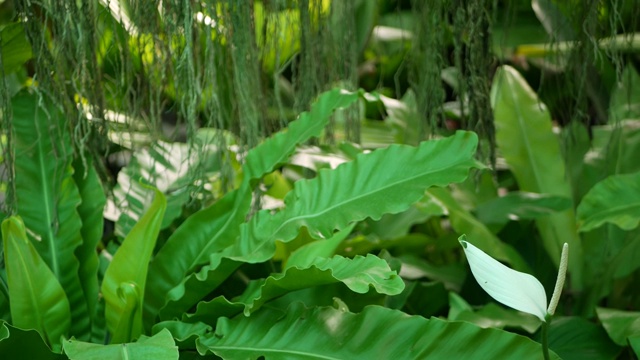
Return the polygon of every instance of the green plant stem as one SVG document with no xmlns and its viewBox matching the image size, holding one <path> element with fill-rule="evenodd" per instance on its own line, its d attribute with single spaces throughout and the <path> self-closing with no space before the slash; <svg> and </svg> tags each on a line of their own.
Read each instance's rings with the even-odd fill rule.
<svg viewBox="0 0 640 360">
<path fill-rule="evenodd" d="M 549 327 L 552 319 L 552 315 L 548 313 L 545 317 L 545 321 L 542 324 L 541 334 L 542 338 L 541 340 L 543 353 L 543 356 L 545 360 L 550 360 L 549 350 L 548 343 L 548 337 Z"/>
</svg>

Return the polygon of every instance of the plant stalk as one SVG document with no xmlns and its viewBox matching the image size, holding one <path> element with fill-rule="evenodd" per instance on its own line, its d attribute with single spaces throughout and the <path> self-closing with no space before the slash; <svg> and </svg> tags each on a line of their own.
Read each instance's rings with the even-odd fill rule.
<svg viewBox="0 0 640 360">
<path fill-rule="evenodd" d="M 544 360 L 550 360 L 549 350 L 548 343 L 548 337 L 549 327 L 552 319 L 552 315 L 548 313 L 545 317 L 545 321 L 542 323 L 541 336 L 542 337 L 541 341 L 543 353 L 543 356 Z"/>
</svg>

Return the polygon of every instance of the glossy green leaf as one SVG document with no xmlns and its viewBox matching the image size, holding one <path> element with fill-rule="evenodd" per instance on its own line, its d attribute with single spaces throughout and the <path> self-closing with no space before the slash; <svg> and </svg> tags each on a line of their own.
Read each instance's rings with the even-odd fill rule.
<svg viewBox="0 0 640 360">
<path fill-rule="evenodd" d="M 324 240 L 320 240 L 309 243 L 295 250 L 288 258 L 286 262 L 285 268 L 295 267 L 302 268 L 306 268 L 317 258 L 328 258 L 335 254 L 336 250 L 340 245 L 352 232 L 356 224 L 355 223 L 334 234 L 330 239 Z"/>
<path fill-rule="evenodd" d="M 464 235 L 459 239 L 464 251 L 475 279 L 482 288 L 493 298 L 497 301 L 512 308 L 537 316 L 540 320 L 545 321 L 547 303 L 547 299 L 545 290 L 541 283 L 532 275 L 516 271 L 509 268 L 491 257 L 467 241 Z"/>
<path fill-rule="evenodd" d="M 389 267 L 386 261 L 370 254 L 365 257 L 357 256 L 352 259 L 342 257 L 337 255 L 327 259 L 317 258 L 305 267 L 290 267 L 284 273 L 272 275 L 265 280 L 256 284 L 260 286 L 249 286 L 249 290 L 234 300 L 247 304 L 244 311 L 247 316 L 261 307 L 264 303 L 294 290 L 340 282 L 345 284 L 351 290 L 358 293 L 367 293 L 371 287 L 379 293 L 390 295 L 398 295 L 404 287 L 402 279 L 393 271 Z"/>
<path fill-rule="evenodd" d="M 81 245 L 76 249 L 75 254 L 79 261 L 79 267 L 78 272 L 91 319 L 96 318 L 96 305 L 99 297 L 98 270 L 99 262 L 97 252 L 98 245 L 103 235 L 104 220 L 103 215 L 106 199 L 101 182 L 90 158 L 87 158 L 86 168 L 81 161 L 76 161 L 74 165 L 74 179 L 79 191 L 82 201 L 78 207 L 78 213 L 82 220 L 81 234 L 83 240 Z M 76 338 L 85 339 L 83 335 Z M 92 328 L 95 325 L 92 320 Z"/>
<path fill-rule="evenodd" d="M 107 326 L 112 335 L 112 343 L 119 343 L 128 342 L 139 337 L 143 332 L 142 320 L 143 302 L 147 277 L 148 266 L 160 229 L 167 205 L 165 197 L 160 191 L 156 190 L 156 194 L 153 202 L 145 214 L 127 235 L 122 244 L 114 256 L 106 271 L 102 285 L 102 291 L 105 301 L 105 315 L 107 322 Z"/>
<path fill-rule="evenodd" d="M 516 221 L 526 219 L 530 220 L 550 215 L 560 211 L 564 211 L 572 207 L 572 199 L 563 197 L 545 194 L 522 192 L 511 192 L 506 195 L 481 204 L 476 207 L 475 211 L 479 220 L 486 224 L 504 224 L 510 221 Z"/>
<path fill-rule="evenodd" d="M 187 291 L 193 300 L 189 299 L 177 308 L 177 312 L 187 309 L 218 285 L 223 279 L 202 283 L 212 278 L 205 269 L 198 278 L 189 274 L 200 265 L 209 261 L 210 254 L 218 252 L 231 245 L 240 233 L 240 227 L 250 209 L 252 188 L 256 181 L 286 162 L 293 153 L 297 145 L 320 135 L 335 110 L 351 104 L 357 100 L 359 93 L 349 93 L 337 88 L 320 95 L 309 111 L 301 114 L 297 120 L 289 124 L 288 128 L 267 139 L 248 152 L 243 167 L 243 181 L 238 189 L 227 194 L 211 206 L 189 217 L 172 235 L 151 263 L 149 273 L 150 284 L 145 305 L 146 320 L 148 327 L 154 322 L 152 318 L 168 303 L 167 294 L 172 288 L 172 299 L 177 300 L 182 298 Z"/>
<path fill-rule="evenodd" d="M 201 337 L 197 342 L 199 353 L 211 352 L 226 359 L 255 359 L 261 356 L 272 360 L 305 358 L 340 359 L 367 358 L 376 359 L 434 359 L 445 358 L 471 359 L 476 358 L 525 359 L 543 359 L 540 345 L 525 337 L 495 329 L 482 329 L 471 324 L 462 322 L 449 322 L 434 318 L 428 320 L 419 316 L 410 316 L 398 311 L 376 306 L 368 306 L 360 313 L 356 314 L 332 308 L 317 308 L 307 309 L 299 304 L 294 304 L 285 312 L 265 308 L 249 317 L 239 316 L 230 320 L 224 317 L 218 321 L 215 334 Z M 554 353 L 552 359 L 559 358 Z"/>
<path fill-rule="evenodd" d="M 44 341 L 38 332 L 34 330 L 24 330 L 11 325 L 3 321 L 0 321 L 0 353 L 4 359 L 27 359 L 50 360 L 60 360 L 67 359 L 64 355 L 52 352 L 50 348 L 46 345 Z"/>
<path fill-rule="evenodd" d="M 627 338 L 640 336 L 640 312 L 625 311 L 621 310 L 604 308 L 597 307 L 596 312 L 599 320 L 609 336 L 615 343 L 621 346 L 627 346 Z"/>
<path fill-rule="evenodd" d="M 285 198 L 286 209 L 274 215 L 264 211 L 257 213 L 247 225 L 243 226 L 241 236 L 237 243 L 218 256 L 212 256 L 212 265 L 224 256 L 238 261 L 255 262 L 266 261 L 274 255 L 276 241 L 288 242 L 296 237 L 300 228 L 304 225 L 314 238 L 330 238 L 335 230 L 341 230 L 354 221 L 359 221 L 369 217 L 376 220 L 386 213 L 397 213 L 405 210 L 423 196 L 425 189 L 434 186 L 441 186 L 466 179 L 471 168 L 481 166 L 473 159 L 477 144 L 477 137 L 475 133 L 461 131 L 448 138 L 424 142 L 418 147 L 396 145 L 367 154 L 361 154 L 353 162 L 345 163 L 333 171 L 321 170 L 315 179 L 295 182 L 294 190 Z"/>
<path fill-rule="evenodd" d="M 153 330 L 154 334 L 161 332 L 165 329 L 168 330 L 176 341 L 178 346 L 181 350 L 188 349 L 196 349 L 195 341 L 198 337 L 203 336 L 212 331 L 212 327 L 211 326 L 201 322 L 190 323 L 178 321 L 164 321 L 154 325 Z M 209 320 L 214 322 L 218 318 L 214 318 Z"/>
<path fill-rule="evenodd" d="M 175 360 L 179 358 L 178 346 L 176 346 L 171 333 L 166 329 L 151 337 L 141 337 L 137 342 L 124 344 L 103 345 L 83 342 L 75 340 L 68 340 L 64 342 L 64 351 L 70 360 L 97 360 L 108 359 L 118 360 L 141 359 Z"/>
<path fill-rule="evenodd" d="M 13 325 L 25 329 L 36 329 L 45 340 L 47 344 L 55 349 L 60 349 L 61 336 L 67 336 L 71 321 L 69 302 L 63 288 L 47 265 L 42 259 L 27 237 L 22 219 L 18 217 L 10 217 L 2 222 L 2 233 L 4 254 L 10 297 L 10 306 Z"/>
<path fill-rule="evenodd" d="M 440 204 L 446 208 L 449 219 L 454 230 L 460 234 L 467 234 L 480 246 L 487 251 L 488 254 L 497 259 L 508 263 L 516 269 L 523 271 L 529 271 L 529 267 L 519 253 L 511 246 L 503 242 L 495 235 L 471 213 L 465 209 L 457 202 L 448 189 L 442 188 L 432 188 L 427 191 L 426 196 L 436 203 Z"/>
<path fill-rule="evenodd" d="M 70 135 L 66 130 L 68 125 L 60 109 L 42 93 L 32 94 L 25 89 L 12 98 L 13 119 L 12 124 L 15 158 L 20 160 L 13 163 L 15 178 L 15 193 L 17 212 L 22 218 L 33 245 L 54 274 L 65 291 L 71 307 L 71 321 L 70 336 L 85 336 L 90 331 L 90 316 L 79 273 L 79 262 L 75 254 L 76 249 L 82 244 L 81 230 L 82 224 L 76 208 L 82 201 L 73 178 L 72 159 L 72 149 Z"/>
<path fill-rule="evenodd" d="M 621 349 L 612 342 L 602 328 L 582 318 L 576 317 L 568 317 L 554 320 L 551 324 L 549 330 L 549 348 L 555 352 L 564 360 L 583 360 L 588 359 L 599 360 L 616 359 Z"/>
<path fill-rule="evenodd" d="M 524 191 L 572 198 L 572 190 L 566 175 L 565 165 L 560 149 L 559 140 L 553 131 L 550 113 L 522 76 L 513 67 L 503 66 L 498 69 L 493 82 L 491 93 L 491 100 L 494 113 L 496 132 L 496 143 L 518 183 L 520 190 Z M 565 242 L 569 244 L 572 254 L 569 264 L 569 271 L 572 277 L 572 288 L 582 289 L 582 265 L 583 257 L 581 244 L 576 229 L 574 209 L 569 209 L 549 217 L 539 218 L 536 222 L 546 251 L 557 266 L 559 265 L 561 250 Z"/>
<path fill-rule="evenodd" d="M 588 231 L 594 229 L 607 223 L 612 223 L 625 230 L 631 230 L 637 227 L 640 223 L 640 172 L 623 175 L 613 175 L 598 183 L 584 196 L 577 210 L 577 218 L 580 231 Z"/>
</svg>

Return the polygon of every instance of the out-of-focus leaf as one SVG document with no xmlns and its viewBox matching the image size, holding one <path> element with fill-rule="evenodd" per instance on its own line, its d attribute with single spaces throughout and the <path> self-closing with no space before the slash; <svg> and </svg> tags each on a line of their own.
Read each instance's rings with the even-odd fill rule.
<svg viewBox="0 0 640 360">
<path fill-rule="evenodd" d="M 628 338 L 640 336 L 640 312 L 635 312 L 603 308 L 597 307 L 596 312 L 599 320 L 609 336 L 617 345 L 626 346 Z"/>
<path fill-rule="evenodd" d="M 106 201 L 105 195 L 100 180 L 91 160 L 87 158 L 86 167 L 80 161 L 76 161 L 74 165 L 74 179 L 79 191 L 82 201 L 78 207 L 78 213 L 82 220 L 82 226 L 80 230 L 83 238 L 82 244 L 76 249 L 75 253 L 80 264 L 78 272 L 92 321 L 92 328 L 96 328 L 93 323 L 96 316 L 96 305 L 98 301 L 99 292 L 98 275 L 98 269 L 99 263 L 97 253 L 97 247 L 103 235 L 103 228 L 104 224 L 103 213 Z"/>
<path fill-rule="evenodd" d="M 463 208 L 453 197 L 448 189 L 440 188 L 432 188 L 427 191 L 427 196 L 432 198 L 434 202 L 439 203 L 447 209 L 447 214 L 454 230 L 460 234 L 466 234 L 471 238 L 489 254 L 499 260 L 507 262 L 516 269 L 524 271 L 528 271 L 529 267 L 519 253 L 509 245 L 503 242 L 499 239 L 484 225 L 468 211 Z"/>
<path fill-rule="evenodd" d="M 540 217 L 547 216 L 559 211 L 563 211 L 569 209 L 573 204 L 571 199 L 563 197 L 545 194 L 522 192 L 511 192 L 506 195 L 481 204 L 477 206 L 475 211 L 479 220 L 486 224 L 497 224 L 502 225 L 511 220 L 516 221 L 523 219 L 535 219 Z"/>
<path fill-rule="evenodd" d="M 35 329 L 45 340 L 48 345 L 55 349 L 59 350 L 61 346 L 60 342 L 62 336 L 67 336 L 71 319 L 69 302 L 63 289 L 55 276 L 40 256 L 27 237 L 22 220 L 18 217 L 10 217 L 2 222 L 2 232 L 4 255 L 4 261 L 6 265 L 8 285 L 10 294 L 10 306 L 13 325 L 25 329 Z"/>
<path fill-rule="evenodd" d="M 3 321 L 0 321 L 0 353 L 4 359 L 27 359 L 58 360 L 67 359 L 64 355 L 55 353 L 51 351 L 36 330 L 23 330 L 13 326 Z"/>
<path fill-rule="evenodd" d="M 150 207 L 125 238 L 106 271 L 102 285 L 102 293 L 106 302 L 105 313 L 108 328 L 112 335 L 112 343 L 121 343 L 128 342 L 137 338 L 143 333 L 142 315 L 148 266 L 160 229 L 167 203 L 165 197 L 160 191 L 156 190 L 153 202 Z"/>
<path fill-rule="evenodd" d="M 319 136 L 336 109 L 350 105 L 358 99 L 358 93 L 350 93 L 337 88 L 320 95 L 309 111 L 301 114 L 297 120 L 289 124 L 288 128 L 267 139 L 248 152 L 243 169 L 243 179 L 240 188 L 227 194 L 211 206 L 202 210 L 191 216 L 175 231 L 155 257 L 150 266 L 148 294 L 145 304 L 145 324 L 149 327 L 156 321 L 153 319 L 168 302 L 167 295 L 170 291 L 172 300 L 181 300 L 188 294 L 188 299 L 170 309 L 170 313 L 181 313 L 190 307 L 224 281 L 224 275 L 233 272 L 235 263 L 226 262 L 227 271 L 210 274 L 215 270 L 205 266 L 197 275 L 190 273 L 200 265 L 209 261 L 209 256 L 233 244 L 240 232 L 240 227 L 250 209 L 253 186 L 256 181 L 286 162 L 294 151 L 297 145 L 313 137 Z"/>
<path fill-rule="evenodd" d="M 247 304 L 244 311 L 247 316 L 258 309 L 268 301 L 292 291 L 310 287 L 342 282 L 353 291 L 359 293 L 367 293 L 372 286 L 379 293 L 391 295 L 397 295 L 403 290 L 404 284 L 399 276 L 391 270 L 385 261 L 369 253 L 366 257 L 358 256 L 353 259 L 345 258 L 337 255 L 328 259 L 317 258 L 304 268 L 296 267 L 289 267 L 284 273 L 272 275 L 265 280 L 249 286 L 247 292 L 233 300 Z"/>
<path fill-rule="evenodd" d="M 612 223 L 625 230 L 631 230 L 637 227 L 640 222 L 640 172 L 624 175 L 613 175 L 595 185 L 583 198 L 577 209 L 577 218 L 580 231 L 588 231 L 596 228 L 606 223 Z"/>
<path fill-rule="evenodd" d="M 17 22 L 4 26 L 0 31 L 0 48 L 3 70 L 3 75 L 6 76 L 16 71 L 32 57 L 32 49 L 25 32 L 25 25 L 21 22 Z"/>
<path fill-rule="evenodd" d="M 604 360 L 609 359 L 616 359 L 621 349 L 612 342 L 607 336 L 606 332 L 600 327 L 582 318 L 576 317 L 565 317 L 567 318 L 554 319 L 549 328 L 549 348 L 559 355 L 563 359 L 567 360 L 600 359 Z"/>
<path fill-rule="evenodd" d="M 570 23 L 567 18 L 553 0 L 532 0 L 531 5 L 536 15 L 548 34 L 555 37 L 560 41 L 574 40 L 575 35 Z"/>
<path fill-rule="evenodd" d="M 550 114 L 523 77 L 513 67 L 503 66 L 497 72 L 492 85 L 491 97 L 496 129 L 496 143 L 515 177 L 521 191 L 526 191 L 572 198 L 572 190 L 565 175 L 566 171 L 557 136 L 553 132 Z M 572 277 L 572 288 L 581 289 L 583 285 L 582 272 L 583 255 L 581 243 L 576 230 L 574 209 L 568 209 L 553 216 L 536 219 L 536 223 L 541 235 L 545 250 L 558 267 L 563 243 L 568 243 L 572 253 L 568 267 Z"/>
<path fill-rule="evenodd" d="M 313 241 L 295 250 L 289 257 L 286 262 L 285 268 L 296 267 L 301 268 L 305 268 L 312 264 L 315 258 L 329 258 L 334 255 L 336 250 L 339 246 L 351 233 L 356 224 L 355 223 L 342 230 L 334 234 L 330 239 Z"/>
<path fill-rule="evenodd" d="M 634 351 L 636 356 L 640 357 L 640 336 L 633 336 L 629 338 L 629 342 L 631 346 Z"/>
<path fill-rule="evenodd" d="M 626 119 L 631 119 L 640 120 L 640 76 L 631 64 L 628 64 L 621 75 L 620 80 L 616 85 L 611 97 L 609 107 L 610 123 L 617 123 Z"/>
<path fill-rule="evenodd" d="M 141 337 L 137 342 L 124 344 L 103 345 L 83 342 L 75 340 L 68 340 L 64 342 L 64 351 L 70 360 L 92 360 L 109 359 L 118 360 L 141 359 L 176 360 L 179 358 L 179 354 L 178 349 L 169 330 L 164 329 L 157 334 L 151 337 Z"/>
<path fill-rule="evenodd" d="M 13 164 L 15 177 L 14 181 L 17 212 L 22 218 L 29 237 L 33 240 L 32 244 L 56 277 L 66 294 L 71 310 L 71 325 L 68 335 L 84 338 L 88 336 L 90 328 L 90 317 L 79 274 L 79 264 L 75 251 L 82 243 L 81 230 L 82 224 L 76 208 L 82 201 L 73 178 L 72 159 L 72 147 L 67 122 L 61 110 L 43 93 L 31 94 L 28 90 L 24 90 L 13 97 L 11 107 L 13 112 L 12 127 L 13 133 L 12 142 L 16 160 Z"/>
<path fill-rule="evenodd" d="M 540 320 L 545 321 L 547 302 L 546 292 L 542 284 L 532 275 L 516 271 L 509 268 L 491 257 L 467 241 L 464 235 L 460 237 L 460 241 L 468 260 L 473 275 L 480 286 L 493 298 L 497 301 L 512 308 L 537 316 Z"/>
<path fill-rule="evenodd" d="M 158 141 L 149 147 L 134 153 L 130 163 L 118 173 L 118 183 L 114 189 L 115 202 L 121 213 L 116 224 L 116 234 L 123 237 L 128 233 L 140 218 L 153 199 L 155 193 L 147 185 L 155 187 L 167 197 L 167 207 L 162 224 L 163 229 L 167 227 L 182 214 L 182 207 L 189 201 L 191 192 L 195 189 L 193 182 L 198 179 L 198 170 L 202 174 L 219 169 L 219 165 L 214 161 L 217 157 L 213 146 L 209 144 L 192 148 L 187 144 Z"/>
<path fill-rule="evenodd" d="M 407 235 L 411 227 L 416 224 L 421 223 L 428 219 L 432 215 L 414 206 L 410 206 L 406 211 L 396 214 L 387 214 L 381 217 L 381 219 L 375 222 L 371 221 L 369 227 L 375 235 L 382 239 L 392 239 Z"/>
<path fill-rule="evenodd" d="M 495 329 L 482 329 L 466 322 L 449 322 L 434 318 L 428 320 L 419 316 L 408 316 L 401 312 L 377 306 L 366 307 L 361 313 L 356 314 L 331 308 L 319 308 L 307 309 L 299 304 L 294 304 L 285 312 L 265 308 L 249 317 L 239 316 L 233 319 L 222 318 L 218 322 L 215 333 L 198 339 L 197 344 L 200 353 L 212 352 L 226 359 L 240 359 L 264 357 L 269 359 L 318 358 L 424 359 L 455 358 L 463 359 L 482 358 L 521 359 L 543 359 L 540 345 L 525 337 Z M 560 359 L 554 353 L 552 359 Z"/>
<path fill-rule="evenodd" d="M 506 327 L 511 328 L 522 329 L 532 334 L 540 327 L 541 323 L 535 316 L 528 314 L 504 308 L 494 303 L 490 303 L 476 311 L 465 311 L 461 312 L 454 318 L 450 318 L 450 320 L 465 321 L 475 324 L 480 327 L 485 328 L 499 328 L 501 329 Z"/>
</svg>

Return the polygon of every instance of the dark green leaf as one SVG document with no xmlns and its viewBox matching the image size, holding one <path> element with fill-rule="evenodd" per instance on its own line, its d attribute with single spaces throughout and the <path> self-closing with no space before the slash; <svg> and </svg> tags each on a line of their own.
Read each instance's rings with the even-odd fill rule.
<svg viewBox="0 0 640 360">
<path fill-rule="evenodd" d="M 4 359 L 24 359 L 53 360 L 58 360 L 67 359 L 64 355 L 58 354 L 51 351 L 42 338 L 35 330 L 23 330 L 0 320 L 0 353 Z"/>
<path fill-rule="evenodd" d="M 419 316 L 409 316 L 401 312 L 376 306 L 366 307 L 361 313 L 356 314 L 331 308 L 319 308 L 307 309 L 299 304 L 294 304 L 285 313 L 265 308 L 249 317 L 239 316 L 233 319 L 222 318 L 218 322 L 215 333 L 198 339 L 197 344 L 200 354 L 210 351 L 226 359 L 256 359 L 263 356 L 269 359 L 347 359 L 360 358 L 383 359 L 435 359 L 444 358 L 455 359 L 492 358 L 509 359 L 543 359 L 540 345 L 525 337 L 495 329 L 482 329 L 471 324 L 462 322 L 449 322 L 433 318 L 429 320 Z"/>
<path fill-rule="evenodd" d="M 640 312 L 634 312 L 603 308 L 598 307 L 596 310 L 598 318 L 611 339 L 617 344 L 621 346 L 627 346 L 627 338 L 640 336 Z"/>
<path fill-rule="evenodd" d="M 506 195 L 478 205 L 475 210 L 479 220 L 485 224 L 497 224 L 502 225 L 510 221 L 517 221 L 523 219 L 529 220 L 550 215 L 556 212 L 563 211 L 569 209 L 573 204 L 571 199 L 563 197 L 545 194 L 522 192 L 511 192 Z"/>
<path fill-rule="evenodd" d="M 549 348 L 555 352 L 564 360 L 573 360 L 598 359 L 602 360 L 611 359 L 615 359 L 622 349 L 615 345 L 607 336 L 606 332 L 600 327 L 584 319 L 576 317 L 567 317 L 553 320 L 549 329 Z"/>
</svg>

